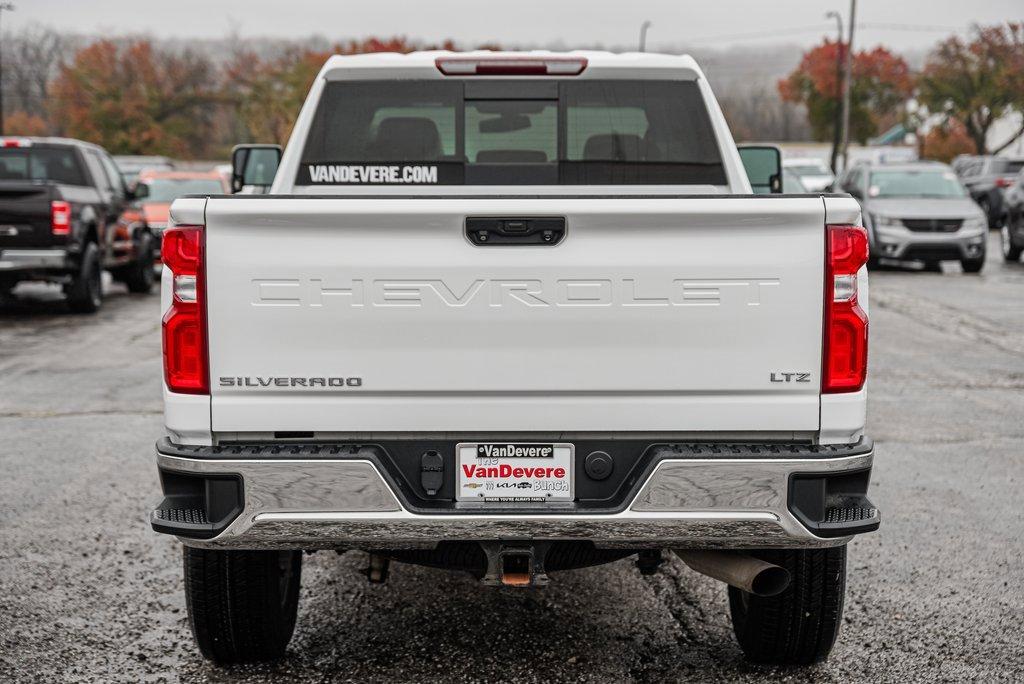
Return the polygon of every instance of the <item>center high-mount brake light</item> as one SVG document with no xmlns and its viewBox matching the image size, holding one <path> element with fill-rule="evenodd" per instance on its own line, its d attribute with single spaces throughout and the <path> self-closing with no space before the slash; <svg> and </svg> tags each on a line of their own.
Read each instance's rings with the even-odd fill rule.
<svg viewBox="0 0 1024 684">
<path fill-rule="evenodd" d="M 162 320 L 164 371 L 166 385 L 171 392 L 194 394 L 209 394 L 208 355 L 205 304 L 204 230 L 202 226 L 176 226 L 164 231 L 161 252 L 162 260 L 168 272 L 164 277 L 172 277 L 172 303 Z"/>
<path fill-rule="evenodd" d="M 858 392 L 864 385 L 867 368 L 868 318 L 858 302 L 858 272 L 868 260 L 868 238 L 864 227 L 847 225 L 827 225 L 826 230 L 826 270 L 824 311 L 822 393 Z"/>
<path fill-rule="evenodd" d="M 583 57 L 551 57 L 443 57 L 435 59 L 435 65 L 442 74 L 453 76 L 545 76 L 575 76 L 583 72 L 587 65 L 587 59 Z"/>
<path fill-rule="evenodd" d="M 60 200 L 53 200 L 51 203 L 51 233 L 54 235 L 69 235 L 71 227 L 71 207 L 68 202 Z"/>
</svg>

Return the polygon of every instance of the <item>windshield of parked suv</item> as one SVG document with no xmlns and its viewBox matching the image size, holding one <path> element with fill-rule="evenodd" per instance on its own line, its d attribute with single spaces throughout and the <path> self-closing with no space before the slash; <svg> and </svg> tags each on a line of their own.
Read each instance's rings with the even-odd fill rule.
<svg viewBox="0 0 1024 684">
<path fill-rule="evenodd" d="M 148 194 L 142 201 L 147 202 L 171 202 L 181 196 L 189 194 L 221 194 L 225 192 L 220 180 L 207 178 L 197 179 L 156 178 L 141 182 L 148 187 Z"/>
<path fill-rule="evenodd" d="M 726 184 L 725 171 L 705 104 L 697 83 L 685 81 L 435 81 L 331 82 L 326 85 L 305 146 L 296 183 L 300 185 L 358 185 L 435 184 L 462 185 L 556 184 Z"/>
<path fill-rule="evenodd" d="M 966 193 L 954 173 L 948 169 L 923 170 L 895 170 L 875 171 L 871 173 L 868 193 L 869 197 L 951 197 L 964 197 Z"/>
<path fill-rule="evenodd" d="M 67 147 L 34 147 L 0 148 L 0 182 L 13 180 L 22 181 L 48 181 L 70 185 L 87 185 L 73 148 Z"/>
</svg>

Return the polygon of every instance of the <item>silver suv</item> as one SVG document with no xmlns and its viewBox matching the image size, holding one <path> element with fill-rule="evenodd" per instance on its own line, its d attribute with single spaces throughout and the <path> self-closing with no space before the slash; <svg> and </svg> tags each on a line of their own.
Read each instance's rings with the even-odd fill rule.
<svg viewBox="0 0 1024 684">
<path fill-rule="evenodd" d="M 865 225 L 869 234 L 871 261 L 876 264 L 879 259 L 924 262 L 926 266 L 934 266 L 944 260 L 958 260 L 967 273 L 980 273 L 984 262 L 988 225 L 984 213 L 971 198 L 951 168 L 944 164 L 933 162 L 914 162 L 895 164 L 865 163 L 856 164 L 847 171 L 840 182 L 841 189 L 857 198 L 862 207 Z"/>
</svg>

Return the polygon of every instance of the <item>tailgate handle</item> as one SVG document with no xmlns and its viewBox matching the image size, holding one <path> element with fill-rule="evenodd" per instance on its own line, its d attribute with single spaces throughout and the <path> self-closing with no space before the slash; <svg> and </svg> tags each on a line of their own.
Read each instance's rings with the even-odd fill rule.
<svg viewBox="0 0 1024 684">
<path fill-rule="evenodd" d="M 564 238 L 566 230 L 566 222 L 564 217 L 467 217 L 465 223 L 466 236 L 476 246 L 499 246 L 556 245 Z"/>
</svg>

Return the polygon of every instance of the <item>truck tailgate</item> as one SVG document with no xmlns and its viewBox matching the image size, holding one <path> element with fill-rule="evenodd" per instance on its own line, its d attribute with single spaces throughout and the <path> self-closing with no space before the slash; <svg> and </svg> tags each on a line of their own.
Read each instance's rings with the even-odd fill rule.
<svg viewBox="0 0 1024 684">
<path fill-rule="evenodd" d="M 206 253 L 212 429 L 216 432 L 314 431 L 318 432 L 709 431 L 815 431 L 819 424 L 825 210 L 822 198 L 784 197 L 291 198 L 239 196 L 209 199 L 206 209 Z M 556 246 L 476 246 L 465 235 L 466 217 L 565 217 L 567 236 Z"/>
</svg>

